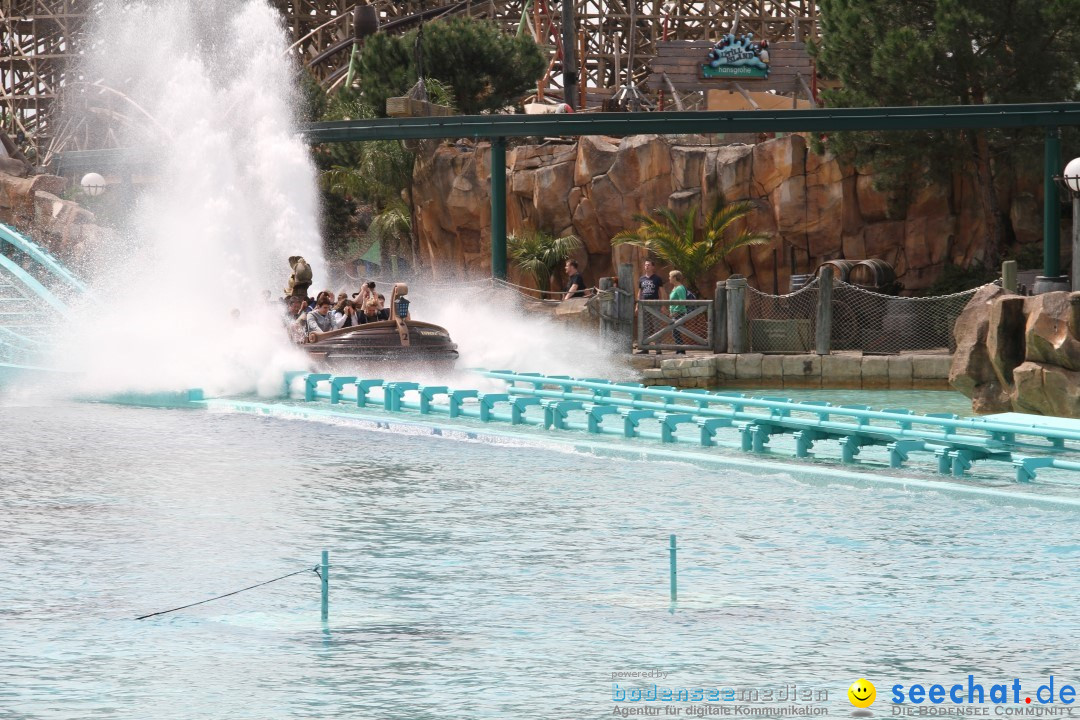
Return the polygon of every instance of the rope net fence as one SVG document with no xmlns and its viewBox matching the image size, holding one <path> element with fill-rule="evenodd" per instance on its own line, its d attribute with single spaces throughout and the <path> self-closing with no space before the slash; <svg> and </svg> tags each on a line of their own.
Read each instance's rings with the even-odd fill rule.
<svg viewBox="0 0 1080 720">
<path fill-rule="evenodd" d="M 747 315 L 751 353 L 803 353 L 814 351 L 817 310 L 819 299 L 818 278 L 814 279 L 794 292 L 783 295 L 771 295 L 747 286 Z"/>
<path fill-rule="evenodd" d="M 934 350 L 955 351 L 953 325 L 978 288 L 947 295 L 917 298 L 878 294 L 842 281 L 835 281 L 833 286 L 831 344 L 832 351 L 860 351 L 867 354 L 895 354 L 907 351 Z M 774 353 L 801 353 L 814 351 L 820 293 L 819 279 L 815 279 L 802 288 L 787 295 L 773 295 L 747 287 L 747 317 L 751 352 Z"/>
<path fill-rule="evenodd" d="M 868 354 L 894 354 L 904 351 L 946 349 L 951 352 L 955 350 L 953 327 L 957 318 L 978 288 L 948 295 L 917 298 L 882 295 L 839 281 L 833 288 L 831 337 L 833 350 L 859 350 Z"/>
</svg>

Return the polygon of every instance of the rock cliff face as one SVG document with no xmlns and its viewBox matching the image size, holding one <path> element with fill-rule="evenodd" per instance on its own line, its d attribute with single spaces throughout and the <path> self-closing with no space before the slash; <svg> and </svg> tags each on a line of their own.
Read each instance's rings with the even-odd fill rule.
<svg viewBox="0 0 1080 720">
<path fill-rule="evenodd" d="M 91 251 L 101 243 L 108 231 L 95 224 L 95 215 L 77 203 L 61 198 L 67 182 L 64 178 L 50 175 L 20 176 L 0 172 L 0 221 L 28 234 L 38 243 L 60 258 L 77 265 Z"/>
<path fill-rule="evenodd" d="M 1080 292 L 1057 292 L 1031 297 L 1008 294 L 998 287 L 986 287 L 977 292 L 958 319 L 954 331 L 958 345 L 950 369 L 949 384 L 972 399 L 973 409 L 979 413 L 1012 411 L 1072 417 L 1080 417 Z"/>
<path fill-rule="evenodd" d="M 639 252 L 627 247 L 612 250 L 609 239 L 620 230 L 637 227 L 631 216 L 664 206 L 680 210 L 710 205 L 718 195 L 728 200 L 753 199 L 761 208 L 748 220 L 752 227 L 774 233 L 774 244 L 738 251 L 729 258 L 730 270 L 746 275 L 756 287 L 772 289 L 774 250 L 778 250 L 780 287 L 786 291 L 789 276 L 788 247 L 795 247 L 799 273 L 811 272 L 826 258 L 880 258 L 892 263 L 906 291 L 919 291 L 934 282 L 947 262 L 963 265 L 983 259 L 985 230 L 970 181 L 962 176 L 948 187 L 928 187 L 914 196 L 902 216 L 891 216 L 889 198 L 873 189 L 873 177 L 809 151 L 802 135 L 791 135 L 754 145 L 684 145 L 666 136 L 584 137 L 574 144 L 520 145 L 508 151 L 508 231 L 525 227 L 579 235 L 586 247 L 579 259 L 588 282 L 612 273 L 619 262 L 639 260 Z M 440 145 L 420 160 L 414 174 L 415 224 L 426 261 L 438 276 L 478 275 L 490 272 L 489 145 Z M 1003 180 L 997 192 L 1017 243 L 1041 240 L 1041 201 L 1037 178 Z M 722 279 L 730 271 L 721 266 L 715 279 Z"/>
</svg>

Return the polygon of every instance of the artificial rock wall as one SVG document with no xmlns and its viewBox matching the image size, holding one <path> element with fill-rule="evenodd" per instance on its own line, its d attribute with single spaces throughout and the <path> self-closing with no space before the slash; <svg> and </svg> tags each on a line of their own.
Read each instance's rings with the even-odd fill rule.
<svg viewBox="0 0 1080 720">
<path fill-rule="evenodd" d="M 729 257 L 730 271 L 745 275 L 756 288 L 772 289 L 774 249 L 779 250 L 780 291 L 786 292 L 789 274 L 788 246 L 796 247 L 799 273 L 812 272 L 823 260 L 880 258 L 892 263 L 907 293 L 924 289 L 938 277 L 947 262 L 965 266 L 984 257 L 986 232 L 970 177 L 961 174 L 948 186 L 931 186 L 919 192 L 900 217 L 890 215 L 889 197 L 873 189 L 874 177 L 809 150 L 804 136 L 792 135 L 752 145 L 680 144 L 678 138 L 652 135 L 622 138 L 584 137 L 577 142 L 517 146 L 508 151 L 508 231 L 531 227 L 559 234 L 577 234 L 587 246 L 579 258 L 588 282 L 614 273 L 617 263 L 640 260 L 639 250 L 611 247 L 610 238 L 620 230 L 636 227 L 632 216 L 662 205 L 682 210 L 696 204 L 709 206 L 719 194 L 727 200 L 753 199 L 761 206 L 749 221 L 753 228 L 772 232 L 777 240 L 769 245 L 737 251 Z M 438 277 L 480 276 L 490 272 L 489 144 L 459 143 L 428 148 L 414 168 L 414 224 L 425 261 Z M 1028 179 L 1002 178 L 996 191 L 1016 243 L 1041 240 L 1041 192 L 1038 175 Z M 714 279 L 726 277 L 729 269 L 720 266 Z"/>
<path fill-rule="evenodd" d="M 978 290 L 957 320 L 954 329 L 957 347 L 951 362 L 949 381 L 952 386 L 972 399 L 973 410 L 982 413 L 1014 411 L 1066 417 L 1080 417 L 1080 292 L 1054 292 L 1028 297 L 1006 293 L 1002 288 L 990 285 Z"/>
<path fill-rule="evenodd" d="M 60 197 L 68 184 L 64 178 L 46 174 L 23 176 L 0 171 L 0 221 L 29 235 L 33 240 L 64 260 L 77 266 L 93 250 L 101 246 L 107 239 L 108 231 L 95 223 L 95 215 L 77 203 Z"/>
</svg>

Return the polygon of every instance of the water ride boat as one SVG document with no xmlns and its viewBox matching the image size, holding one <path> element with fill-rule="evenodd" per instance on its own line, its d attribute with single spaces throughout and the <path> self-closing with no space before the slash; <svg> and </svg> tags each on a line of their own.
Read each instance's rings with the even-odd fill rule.
<svg viewBox="0 0 1080 720">
<path fill-rule="evenodd" d="M 374 362 L 392 362 L 396 365 L 407 364 L 420 364 L 438 369 L 452 369 L 458 357 L 457 344 L 452 341 L 447 330 L 437 325 L 399 316 L 399 302 L 409 291 L 404 283 L 396 283 L 393 289 L 389 305 L 390 315 L 389 319 L 331 331 L 310 333 L 301 347 L 318 363 L 334 370 L 353 370 Z"/>
</svg>

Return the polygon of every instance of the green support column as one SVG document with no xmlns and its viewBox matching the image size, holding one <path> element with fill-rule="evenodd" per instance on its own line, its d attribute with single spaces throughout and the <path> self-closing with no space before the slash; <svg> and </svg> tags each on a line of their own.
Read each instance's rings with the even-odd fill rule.
<svg viewBox="0 0 1080 720">
<path fill-rule="evenodd" d="M 1047 278 L 1055 278 L 1060 276 L 1060 208 L 1058 188 L 1054 178 L 1061 170 L 1061 154 L 1060 131 L 1056 128 L 1048 128 L 1045 139 L 1044 164 L 1044 262 L 1043 275 Z"/>
<path fill-rule="evenodd" d="M 492 141 L 490 178 L 491 182 L 491 243 L 492 277 L 505 280 L 507 276 L 506 200 L 506 138 L 499 137 Z"/>
</svg>

